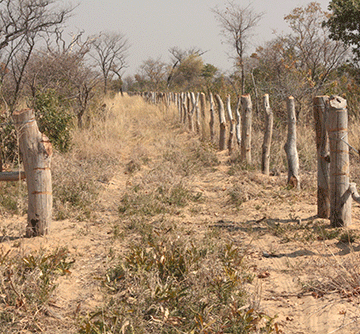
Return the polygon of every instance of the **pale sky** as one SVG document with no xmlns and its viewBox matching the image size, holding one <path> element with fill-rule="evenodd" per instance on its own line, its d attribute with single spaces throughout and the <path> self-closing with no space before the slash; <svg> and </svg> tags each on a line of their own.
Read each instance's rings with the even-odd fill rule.
<svg viewBox="0 0 360 334">
<path fill-rule="evenodd" d="M 142 62 L 150 57 L 155 58 L 161 57 L 162 61 L 169 62 L 169 48 L 176 46 L 182 49 L 197 47 L 206 52 L 203 57 L 205 63 L 211 63 L 223 71 L 231 70 L 233 64 L 228 55 L 231 49 L 224 43 L 224 39 L 220 33 L 220 28 L 210 8 L 217 6 L 224 8 L 225 1 L 221 0 L 90 0 L 73 0 L 80 4 L 75 11 L 73 16 L 68 22 L 69 31 L 85 30 L 86 35 L 91 35 L 103 31 L 109 31 L 120 32 L 126 35 L 131 46 L 127 60 L 128 66 L 124 73 L 124 77 L 135 74 Z M 244 7 L 250 4 L 256 12 L 261 12 L 265 13 L 254 33 L 250 53 L 258 46 L 274 37 L 273 32 L 290 32 L 283 18 L 295 7 L 304 6 L 312 1 L 306 0 L 239 0 L 235 1 Z M 324 10 L 328 8 L 329 0 L 318 0 Z"/>
</svg>

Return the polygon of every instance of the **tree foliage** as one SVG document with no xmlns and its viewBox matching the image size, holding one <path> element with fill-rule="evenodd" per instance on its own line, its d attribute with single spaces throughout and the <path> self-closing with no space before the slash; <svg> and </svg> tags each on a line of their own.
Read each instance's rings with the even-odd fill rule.
<svg viewBox="0 0 360 334">
<path fill-rule="evenodd" d="M 332 0 L 329 5 L 329 9 L 331 10 L 332 14 L 324 24 L 329 28 L 330 32 L 330 37 L 334 40 L 343 42 L 347 45 L 353 47 L 353 51 L 357 59 L 360 59 L 360 0 Z"/>
</svg>

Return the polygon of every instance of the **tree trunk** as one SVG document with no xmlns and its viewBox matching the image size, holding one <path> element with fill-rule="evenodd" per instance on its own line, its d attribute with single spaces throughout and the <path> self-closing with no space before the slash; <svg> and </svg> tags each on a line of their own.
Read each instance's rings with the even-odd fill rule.
<svg viewBox="0 0 360 334">
<path fill-rule="evenodd" d="M 265 114 L 265 130 L 264 139 L 262 147 L 262 173 L 268 176 L 269 176 L 270 160 L 270 154 L 272 137 L 273 129 L 273 113 L 271 108 L 270 107 L 269 98 L 269 94 L 265 94 L 263 98 L 263 103 Z"/>
<path fill-rule="evenodd" d="M 209 94 L 210 106 L 210 120 L 209 124 L 210 128 L 210 138 L 212 142 L 214 139 L 215 132 L 214 131 L 215 116 L 214 113 L 214 104 L 213 97 L 212 93 Z"/>
<path fill-rule="evenodd" d="M 314 111 L 315 127 L 316 137 L 317 159 L 317 204 L 318 208 L 317 213 L 318 217 L 323 218 L 330 218 L 330 155 L 329 138 L 326 126 L 328 115 L 327 105 L 329 98 L 328 96 L 316 96 L 313 101 L 314 107 Z"/>
<path fill-rule="evenodd" d="M 35 118 L 34 110 L 30 109 L 23 110 L 14 112 L 13 117 L 19 140 L 20 150 L 22 156 L 26 177 L 28 192 L 28 224 L 26 234 L 29 237 L 48 234 L 52 217 L 52 191 L 51 172 L 50 168 L 52 152 L 52 146 L 47 137 L 39 131 Z"/>
<path fill-rule="evenodd" d="M 224 107 L 223 102 L 221 98 L 218 94 L 214 95 L 218 105 L 219 115 L 220 130 L 219 143 L 219 150 L 225 150 L 226 146 L 226 123 Z"/>
<path fill-rule="evenodd" d="M 329 103 L 329 117 L 328 128 L 330 147 L 330 222 L 333 227 L 351 226 L 351 204 L 352 200 L 348 191 L 349 187 L 349 148 L 347 144 L 348 142 L 348 116 L 346 106 L 346 100 L 338 96 L 330 97 Z"/>
<path fill-rule="evenodd" d="M 242 122 L 241 155 L 241 159 L 246 161 L 246 163 L 250 165 L 252 161 L 251 152 L 251 143 L 252 121 L 252 104 L 250 94 L 245 95 L 241 96 L 242 116 Z"/>
<path fill-rule="evenodd" d="M 231 102 L 230 93 L 227 97 L 227 112 L 230 124 L 229 136 L 228 141 L 228 146 L 229 154 L 231 154 L 234 135 L 235 129 L 235 122 L 233 118 L 231 107 Z"/>
<path fill-rule="evenodd" d="M 296 144 L 296 122 L 295 107 L 295 103 L 294 99 L 291 95 L 287 101 L 288 123 L 288 130 L 287 141 L 284 147 L 287 156 L 288 166 L 288 177 L 287 184 L 295 188 L 300 188 L 299 165 L 299 161 L 297 149 Z"/>
<path fill-rule="evenodd" d="M 238 100 L 236 108 L 236 127 L 235 125 L 236 138 L 238 146 L 239 148 L 241 145 L 241 115 L 240 113 L 241 99 L 242 98 L 238 97 Z"/>
</svg>

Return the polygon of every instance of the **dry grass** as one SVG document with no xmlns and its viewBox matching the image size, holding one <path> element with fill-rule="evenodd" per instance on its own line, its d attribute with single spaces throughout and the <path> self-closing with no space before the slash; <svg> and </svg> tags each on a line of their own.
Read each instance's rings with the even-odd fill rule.
<svg viewBox="0 0 360 334">
<path fill-rule="evenodd" d="M 209 132 L 204 130 L 199 137 L 187 131 L 185 126 L 179 123 L 176 107 L 166 108 L 145 103 L 140 97 L 117 96 L 104 102 L 107 105 L 93 111 L 88 127 L 74 130 L 72 151 L 65 154 L 55 154 L 53 162 L 54 210 L 55 218 L 92 222 L 101 221 L 105 229 L 110 223 L 112 243 L 121 243 L 121 252 L 107 254 L 111 259 L 99 275 L 105 302 L 99 308 L 72 320 L 72 326 L 76 322 L 77 332 L 89 334 L 96 333 L 264 333 L 279 332 L 273 317 L 267 317 L 253 300 L 259 300 L 262 296 L 249 296 L 248 291 L 254 275 L 249 266 L 249 244 L 237 240 L 235 236 L 225 232 L 215 224 L 204 223 L 203 217 L 209 204 L 204 188 L 212 186 L 212 174 L 222 179 L 228 178 L 229 184 L 218 190 L 223 212 L 234 210 L 237 214 L 248 202 L 255 201 L 260 213 L 264 204 L 257 200 L 266 194 L 269 207 L 278 201 L 292 204 L 306 199 L 309 193 L 315 192 L 315 146 L 313 125 L 298 125 L 298 146 L 302 176 L 302 191 L 291 191 L 280 177 L 273 183 L 259 175 L 263 133 L 261 121 L 255 124 L 253 134 L 253 163 L 250 167 L 241 163 L 237 148 L 231 156 L 216 151 L 217 143 L 209 143 Z M 0 326 L 6 330 L 18 330 L 23 322 L 29 330 L 40 332 L 39 326 L 50 326 L 42 316 L 46 313 L 56 287 L 57 274 L 66 274 L 70 263 L 66 251 L 60 253 L 17 254 L 11 257 L 5 254 L 0 255 L 0 268 L 3 279 L 2 295 L 11 307 L 0 314 Z M 322 240 L 353 241 L 354 236 L 339 230 L 330 230 L 325 224 L 314 221 L 303 223 L 289 211 L 289 219 L 284 221 L 266 219 L 265 233 L 275 235 L 284 243 L 294 241 L 309 244 Z M 354 297 L 359 293 L 358 258 L 353 254 L 352 266 L 329 256 L 319 268 L 312 283 L 304 282 L 304 288 L 312 291 L 335 290 Z M 286 157 L 283 147 L 286 140 L 286 130 L 283 124 L 276 123 L 273 139 L 271 169 L 275 175 L 286 172 Z M 109 189 L 112 179 L 125 179 L 118 191 L 111 222 L 103 215 L 104 207 L 100 197 Z M 10 184 L 2 188 L 0 206 L 3 214 L 18 210 L 18 198 L 24 199 L 24 194 L 15 193 L 16 185 Z M 356 131 L 352 129 L 349 142 L 360 145 Z M 325 276 L 321 269 L 331 265 L 335 273 Z M 41 288 L 34 289 L 34 295 L 26 296 L 26 288 L 37 285 Z M 359 174 L 357 164 L 352 172 L 356 181 Z M 193 185 L 202 178 L 207 178 L 205 183 Z M 50 266 L 48 259 L 61 259 Z M 192 216 L 197 223 L 192 225 L 187 222 Z M 10 277 L 5 268 L 10 268 L 15 274 Z M 6 322 L 11 320 L 14 327 L 7 327 Z M 249 226 L 247 233 L 254 233 Z M 25 311 L 22 303 L 28 305 Z M 321 276 L 323 281 L 315 280 Z"/>
</svg>

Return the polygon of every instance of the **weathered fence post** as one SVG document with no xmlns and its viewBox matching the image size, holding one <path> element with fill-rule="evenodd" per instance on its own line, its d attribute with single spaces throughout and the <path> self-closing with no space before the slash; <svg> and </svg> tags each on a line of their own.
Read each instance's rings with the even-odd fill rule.
<svg viewBox="0 0 360 334">
<path fill-rule="evenodd" d="M 191 93 L 187 93 L 188 101 L 187 105 L 188 111 L 187 109 L 188 114 L 189 128 L 190 131 L 193 131 L 193 121 L 194 107 L 195 107 L 193 103 L 192 104 L 193 98 L 191 97 L 195 94 L 192 92 Z"/>
<path fill-rule="evenodd" d="M 227 108 L 227 112 L 230 124 L 229 133 L 228 144 L 228 148 L 230 155 L 232 151 L 232 146 L 235 129 L 235 124 L 232 113 L 231 106 L 231 100 L 230 93 L 227 97 L 227 104 L 226 102 Z"/>
<path fill-rule="evenodd" d="M 287 100 L 288 124 L 288 130 L 287 141 L 284 147 L 287 156 L 288 166 L 288 177 L 287 184 L 295 188 L 300 188 L 299 165 L 299 161 L 297 149 L 296 144 L 297 139 L 296 138 L 296 121 L 295 106 L 295 102 L 294 97 L 290 96 Z"/>
<path fill-rule="evenodd" d="M 200 93 L 198 93 L 197 92 L 196 97 L 194 93 L 192 93 L 192 98 L 193 108 L 195 115 L 195 126 L 197 134 L 200 134 L 200 130 L 201 126 L 200 124 L 199 107 L 199 103 Z"/>
<path fill-rule="evenodd" d="M 218 104 L 219 116 L 220 129 L 219 142 L 219 150 L 225 150 L 226 144 L 226 123 L 224 107 L 223 102 L 221 98 L 217 93 L 215 96 L 215 98 Z"/>
<path fill-rule="evenodd" d="M 241 96 L 242 116 L 242 122 L 241 155 L 241 159 L 244 160 L 247 164 L 251 164 L 252 160 L 251 155 L 251 143 L 252 121 L 252 104 L 250 94 L 245 95 Z"/>
<path fill-rule="evenodd" d="M 187 104 L 188 98 L 187 93 L 183 93 L 183 121 L 182 121 L 185 125 L 186 123 L 187 115 L 188 111 L 187 106 L 188 108 L 188 102 Z"/>
<path fill-rule="evenodd" d="M 265 113 L 265 131 L 263 143 L 262 148 L 262 173 L 268 176 L 269 175 L 270 159 L 270 154 L 272 137 L 273 129 L 273 113 L 270 107 L 269 99 L 269 95 L 265 94 L 263 97 L 263 105 Z"/>
<path fill-rule="evenodd" d="M 238 99 L 235 113 L 236 119 L 236 127 L 235 125 L 236 138 L 238 146 L 239 148 L 241 145 L 241 115 L 240 113 L 241 99 L 239 95 Z"/>
<path fill-rule="evenodd" d="M 212 93 L 209 94 L 210 108 L 210 119 L 209 123 L 210 131 L 210 137 L 211 141 L 213 141 L 215 133 L 214 130 L 215 117 L 214 112 L 214 104 L 213 97 Z"/>
<path fill-rule="evenodd" d="M 333 96 L 328 100 L 329 110 L 328 128 L 330 147 L 330 220 L 331 226 L 336 227 L 349 226 L 351 223 L 351 209 L 352 199 L 348 191 L 349 187 L 349 148 L 347 144 L 348 142 L 348 116 L 346 106 L 346 100 L 338 96 Z"/>
<path fill-rule="evenodd" d="M 184 122 L 183 121 L 183 93 L 179 93 L 179 98 L 178 102 L 179 106 L 179 113 L 180 123 Z"/>
<path fill-rule="evenodd" d="M 326 124 L 328 116 L 327 105 L 329 98 L 328 96 L 316 96 L 313 101 L 314 107 L 315 130 L 316 134 L 317 162 L 317 207 L 318 205 L 317 214 L 319 218 L 330 218 L 330 156 L 329 137 L 326 128 Z"/>
<path fill-rule="evenodd" d="M 35 112 L 31 108 L 13 112 L 13 117 L 19 140 L 19 144 L 24 166 L 28 191 L 28 225 L 25 233 L 29 237 L 48 234 L 52 217 L 52 186 L 50 164 L 51 166 L 52 146 L 47 137 L 39 131 L 35 118 Z"/>
<path fill-rule="evenodd" d="M 200 95 L 200 110 L 201 116 L 204 121 L 205 118 L 206 101 L 206 98 L 205 93 L 201 92 Z"/>
</svg>

